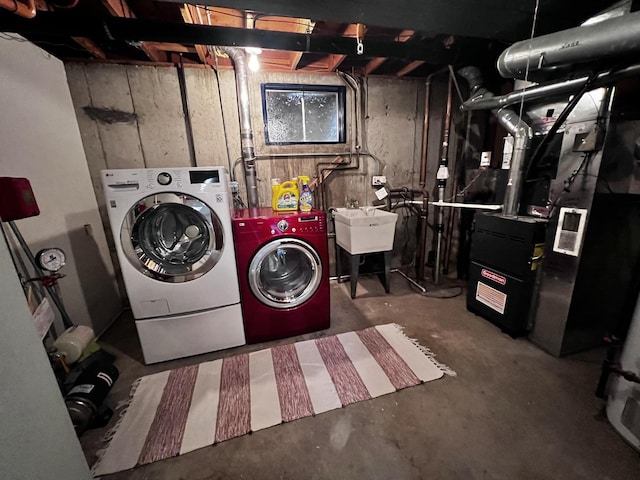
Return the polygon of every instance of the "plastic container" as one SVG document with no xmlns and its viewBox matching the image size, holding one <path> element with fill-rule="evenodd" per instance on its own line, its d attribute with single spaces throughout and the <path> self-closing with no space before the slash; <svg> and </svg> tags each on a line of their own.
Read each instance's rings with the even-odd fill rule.
<svg viewBox="0 0 640 480">
<path fill-rule="evenodd" d="M 301 212 L 310 212 L 313 207 L 313 195 L 309 186 L 310 177 L 305 176 L 299 176 L 300 181 L 301 185 L 300 192 L 300 199 L 299 203 Z"/>
<path fill-rule="evenodd" d="M 94 331 L 89 327 L 82 325 L 77 325 L 68 329 L 59 336 L 55 341 L 53 345 L 61 355 L 64 355 L 64 359 L 67 364 L 75 363 L 81 356 L 83 352 L 91 343 L 95 338 Z"/>
<path fill-rule="evenodd" d="M 275 211 L 297 211 L 298 207 L 299 193 L 298 186 L 296 181 L 286 181 L 282 183 L 279 183 L 279 179 L 275 178 L 272 181 L 272 209 Z"/>
<path fill-rule="evenodd" d="M 360 254 L 392 250 L 395 234 L 395 227 L 398 214 L 377 209 L 373 207 L 362 207 L 357 209 L 338 208 L 334 215 L 335 220 L 336 238 L 337 244 L 351 254 Z"/>
</svg>

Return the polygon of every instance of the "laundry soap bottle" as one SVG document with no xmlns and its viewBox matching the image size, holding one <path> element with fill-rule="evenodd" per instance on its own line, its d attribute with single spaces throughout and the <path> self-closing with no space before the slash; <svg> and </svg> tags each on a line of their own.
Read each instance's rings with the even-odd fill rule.
<svg viewBox="0 0 640 480">
<path fill-rule="evenodd" d="M 297 183 L 294 181 L 286 181 L 282 183 L 279 183 L 279 179 L 275 178 L 272 181 L 272 209 L 275 211 L 296 211 L 298 208 L 299 192 Z"/>
<path fill-rule="evenodd" d="M 301 185 L 300 192 L 300 199 L 299 203 L 301 212 L 311 212 L 313 205 L 313 195 L 309 186 L 310 177 L 304 176 L 299 176 Z"/>
</svg>

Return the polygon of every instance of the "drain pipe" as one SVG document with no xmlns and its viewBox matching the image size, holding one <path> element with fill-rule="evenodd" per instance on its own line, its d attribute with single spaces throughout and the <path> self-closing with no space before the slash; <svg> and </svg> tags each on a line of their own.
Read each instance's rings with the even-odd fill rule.
<svg viewBox="0 0 640 480">
<path fill-rule="evenodd" d="M 502 214 L 506 216 L 517 216 L 519 207 L 519 201 L 523 179 L 524 166 L 533 136 L 533 130 L 514 111 L 507 108 L 495 109 L 491 111 L 497 118 L 499 122 L 514 138 L 514 144 L 508 181 L 503 204 Z M 494 95 L 482 86 L 482 77 L 480 71 L 475 67 L 464 67 L 458 71 L 459 75 L 466 79 L 471 89 L 470 99 L 480 96 L 489 98 Z"/>
<path fill-rule="evenodd" d="M 221 50 L 228 54 L 233 61 L 235 69 L 236 86 L 238 102 L 238 108 L 240 123 L 241 145 L 244 173 L 247 192 L 248 208 L 254 208 L 259 206 L 259 200 L 257 184 L 256 165 L 256 158 L 253 137 L 253 131 L 251 123 L 251 114 L 249 97 L 248 74 L 248 69 L 245 51 L 243 49 L 234 47 L 221 47 Z"/>
</svg>

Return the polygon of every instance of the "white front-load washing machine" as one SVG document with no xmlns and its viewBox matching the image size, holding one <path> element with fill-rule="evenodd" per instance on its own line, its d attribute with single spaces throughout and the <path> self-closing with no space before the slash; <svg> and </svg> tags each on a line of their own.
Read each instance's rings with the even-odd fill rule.
<svg viewBox="0 0 640 480">
<path fill-rule="evenodd" d="M 231 223 L 233 205 L 227 170 L 222 167 L 200 167 L 194 168 L 138 169 L 106 170 L 101 171 L 107 210 L 124 281 L 146 363 L 153 363 L 243 345 L 245 341 Z"/>
</svg>

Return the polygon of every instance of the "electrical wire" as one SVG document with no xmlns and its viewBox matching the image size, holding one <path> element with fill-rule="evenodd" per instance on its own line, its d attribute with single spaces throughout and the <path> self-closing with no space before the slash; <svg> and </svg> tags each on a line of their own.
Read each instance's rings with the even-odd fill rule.
<svg viewBox="0 0 640 480">
<path fill-rule="evenodd" d="M 532 26 L 531 31 L 528 48 L 528 52 L 526 65 L 524 81 L 528 82 L 530 66 L 532 42 L 535 35 L 535 30 L 537 22 L 539 7 L 539 0 L 536 0 L 533 16 Z M 520 102 L 519 115 L 518 115 L 521 120 L 523 112 L 524 106 L 524 96 L 522 96 Z"/>
<path fill-rule="evenodd" d="M 453 196 L 448 200 L 445 201 L 449 202 L 453 202 L 457 197 L 464 196 L 475 181 L 479 179 L 483 174 L 489 171 L 489 169 L 481 169 L 478 173 L 463 189 Z"/>
<path fill-rule="evenodd" d="M 564 182 L 564 186 L 562 191 L 551 204 L 548 212 L 547 218 L 551 218 L 559 202 L 564 196 L 565 194 L 570 192 L 570 188 L 573 183 L 580 172 L 583 168 L 588 162 L 591 157 L 592 152 L 588 152 L 584 154 L 584 155 L 582 160 L 580 164 L 571 174 Z"/>
</svg>

